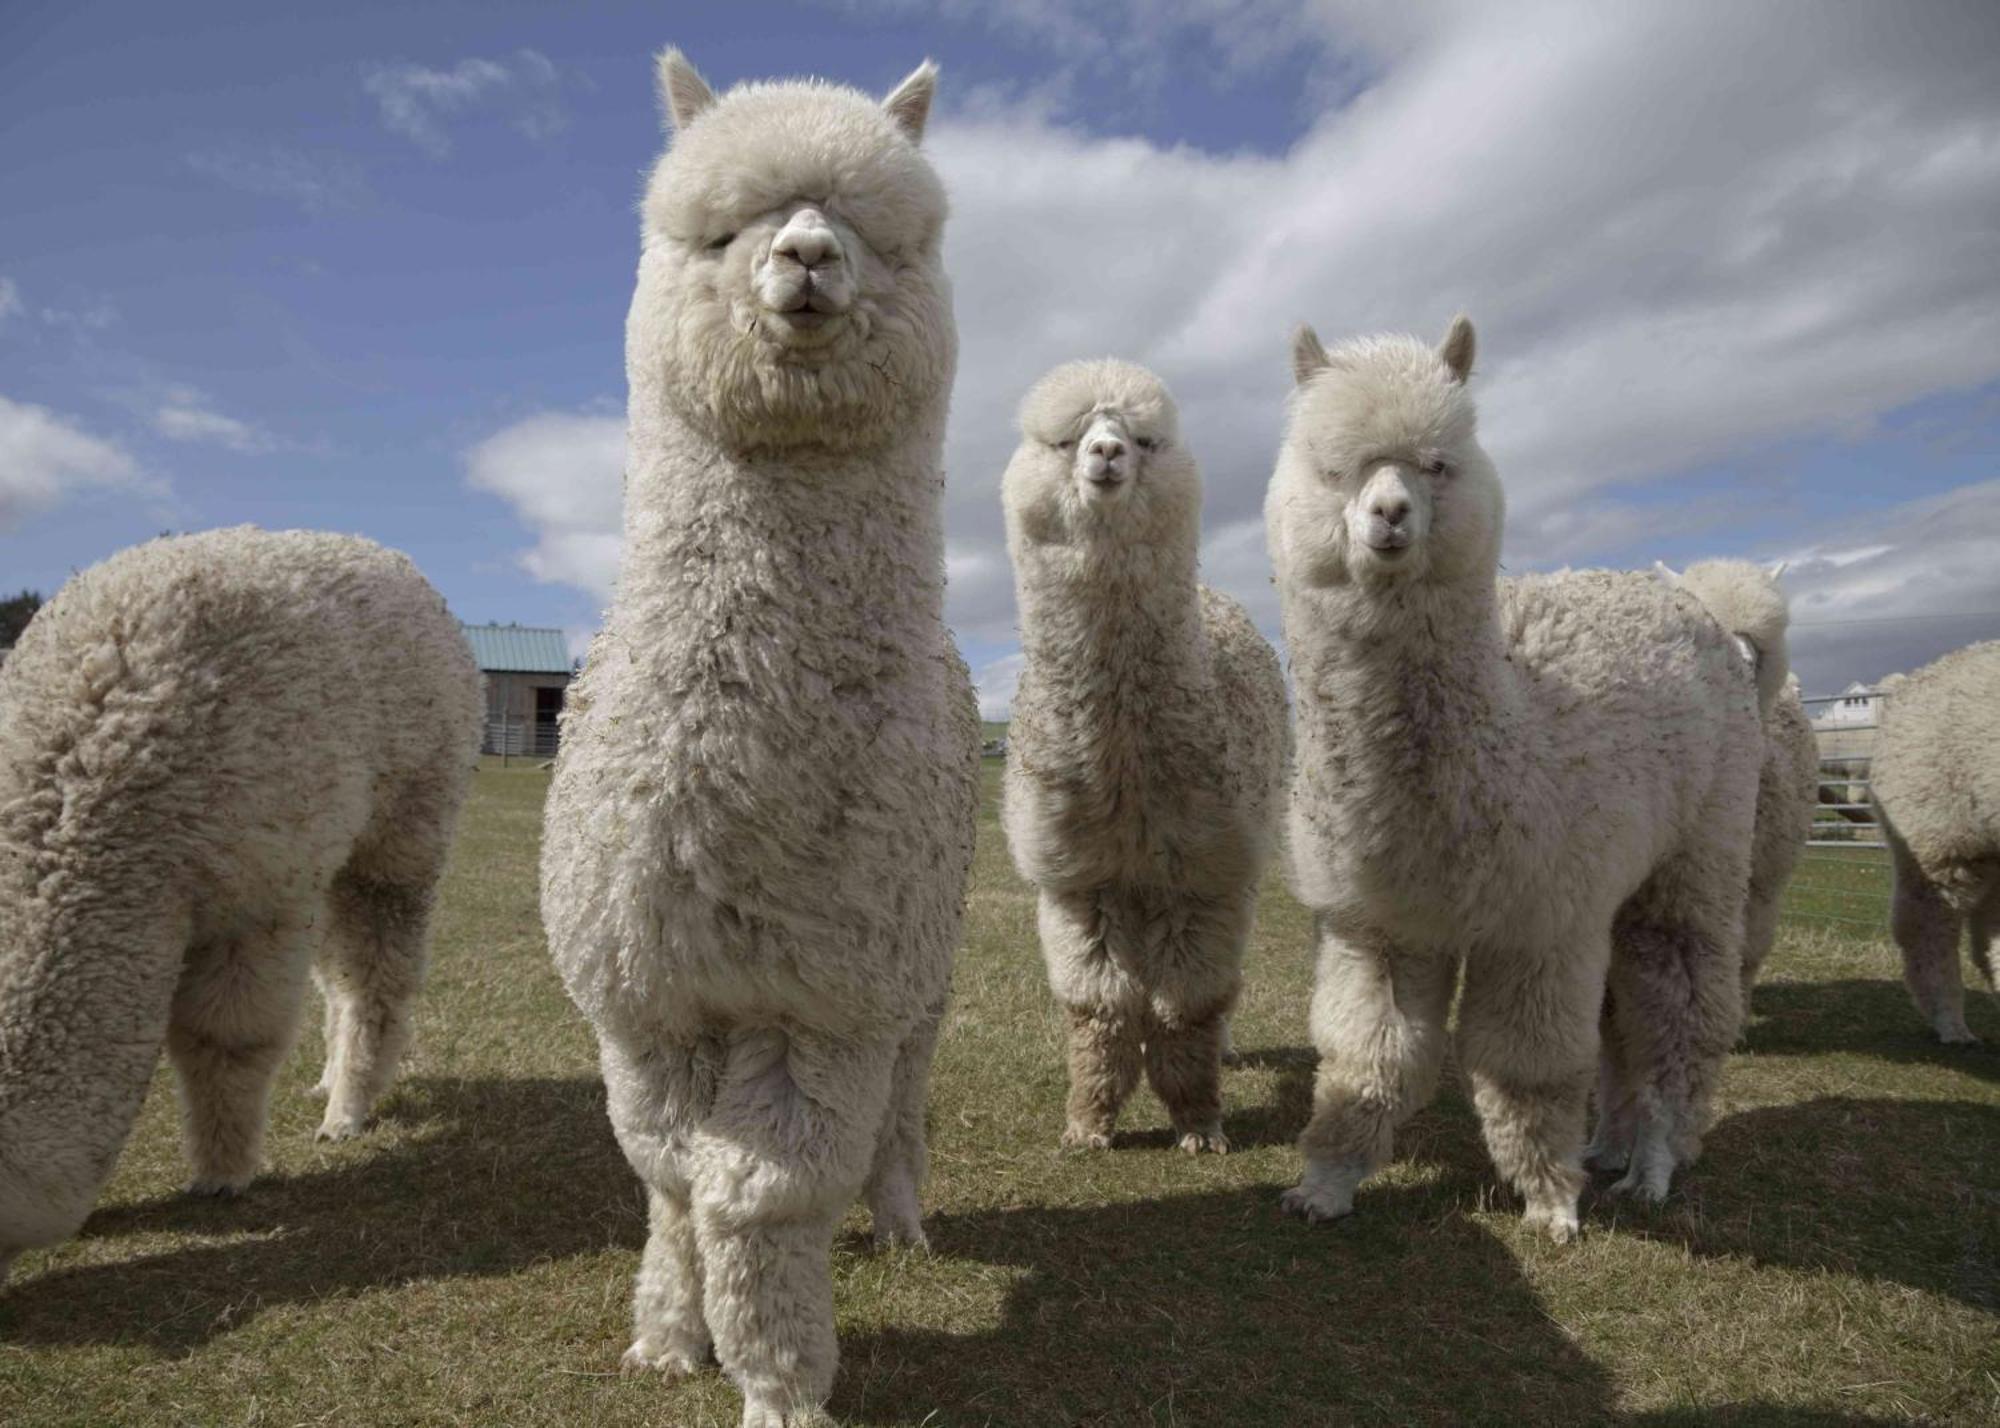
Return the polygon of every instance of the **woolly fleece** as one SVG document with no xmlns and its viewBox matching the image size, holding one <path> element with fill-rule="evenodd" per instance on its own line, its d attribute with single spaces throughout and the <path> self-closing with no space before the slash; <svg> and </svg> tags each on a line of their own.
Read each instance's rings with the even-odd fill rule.
<svg viewBox="0 0 2000 1428">
<path fill-rule="evenodd" d="M 714 1351 L 745 1395 L 744 1425 L 815 1422 L 836 1368 L 829 1253 L 838 1218 L 865 1185 L 878 1239 L 922 1244 L 923 1103 L 972 853 L 979 731 L 969 676 L 942 623 L 941 445 L 957 343 L 940 258 L 943 191 L 916 146 L 932 88 L 927 65 L 883 102 L 818 82 L 749 85 L 716 98 L 678 52 L 666 53 L 660 72 L 675 136 L 651 178 L 627 342 L 630 440 L 623 571 L 615 602 L 570 701 L 546 818 L 541 902 L 556 966 L 598 1035 L 614 1131 L 651 1197 L 651 1232 L 636 1286 L 629 1368 L 691 1373 Z"/>
<path fill-rule="evenodd" d="M 482 707 L 479 676 L 458 623 L 407 558 L 355 537 L 242 528 L 150 541 L 74 576 L 34 618 L 0 674 L 0 1258 L 69 1236 L 83 1220 L 127 1137 L 164 1042 L 179 1074 L 195 1193 L 236 1194 L 258 1172 L 270 1083 L 296 1032 L 309 966 L 329 1000 L 326 1138 L 357 1133 L 409 1038 L 411 1003 L 424 976 L 426 918 L 476 755 Z"/>
<path fill-rule="evenodd" d="M 1186 1151 L 1228 1149 L 1220 1122 L 1219 1058 L 1283 784 L 1287 746 L 1285 691 L 1277 657 L 1235 601 L 1196 583 L 1202 482 L 1169 393 L 1154 374 L 1125 362 L 1092 361 L 1055 368 L 1032 389 L 1021 408 L 1021 441 L 1004 476 L 1003 493 L 1026 658 L 1012 709 L 1003 819 L 1015 865 L 1039 890 L 1039 924 L 1051 988 L 1068 1015 L 1071 1088 L 1064 1144 L 1107 1148 L 1119 1109 L 1144 1067 Z"/>
<path fill-rule="evenodd" d="M 1356 1186 L 1391 1154 L 1394 1129 L 1433 1095 L 1444 1053 L 1446 1012 L 1463 962 L 1458 1050 L 1496 1167 L 1526 1198 L 1528 1220 L 1561 1241 L 1576 1233 L 1584 1117 L 1608 985 L 1622 1049 L 1615 1090 L 1632 1108 L 1631 1171 L 1619 1188 L 1659 1198 L 1675 1165 L 1692 1157 L 1721 1060 L 1737 1033 L 1741 942 L 1760 747 L 1754 678 L 1736 647 L 1696 601 L 1647 576 L 1586 572 L 1495 582 L 1504 503 L 1498 477 L 1478 443 L 1467 381 L 1476 341 L 1461 317 L 1438 350 L 1406 336 L 1363 339 L 1327 352 L 1306 329 L 1294 345 L 1298 391 L 1265 508 L 1296 692 L 1297 747 L 1289 824 L 1292 882 L 1316 917 L 1319 963 L 1310 1024 L 1322 1057 L 1301 1182 L 1284 1206 L 1312 1221 L 1350 1213 Z"/>
<path fill-rule="evenodd" d="M 1894 867 L 1892 928 L 1904 960 L 1906 984 L 1918 1009 L 1944 1043 L 1975 1043 L 1963 1015 L 1963 989 L 1957 954 L 1961 927 L 1967 930 L 1970 957 L 1990 988 L 1994 981 L 1991 942 L 2000 925 L 2000 749 L 2000 640 L 1961 648 L 1905 678 L 1886 681 L 1870 775 L 1872 797 L 1890 845 Z"/>
</svg>

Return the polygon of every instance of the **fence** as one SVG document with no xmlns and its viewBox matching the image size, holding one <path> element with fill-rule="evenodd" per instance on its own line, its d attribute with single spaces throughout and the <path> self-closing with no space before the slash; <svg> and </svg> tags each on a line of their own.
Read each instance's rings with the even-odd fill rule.
<svg viewBox="0 0 2000 1428">
<path fill-rule="evenodd" d="M 1813 720 L 1819 756 L 1818 801 L 1807 847 L 1787 890 L 1784 918 L 1818 924 L 1859 935 L 1878 936 L 1886 933 L 1891 880 L 1886 846 L 1870 800 L 1870 767 L 1881 704 L 1888 696 L 1873 692 L 1808 698 L 1802 701 Z"/>
<path fill-rule="evenodd" d="M 503 718 L 485 722 L 481 753 L 544 760 L 555 757 L 558 746 L 557 725 L 552 721 Z"/>
</svg>

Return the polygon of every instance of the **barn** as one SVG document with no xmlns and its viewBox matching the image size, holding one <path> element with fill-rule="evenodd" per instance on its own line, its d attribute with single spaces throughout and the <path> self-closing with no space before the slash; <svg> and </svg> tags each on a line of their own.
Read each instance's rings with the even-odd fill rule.
<svg viewBox="0 0 2000 1428">
<path fill-rule="evenodd" d="M 557 722 L 574 669 L 563 632 L 557 629 L 495 624 L 462 626 L 486 683 L 486 730 L 482 750 L 487 753 L 550 757 L 557 751 Z"/>
</svg>

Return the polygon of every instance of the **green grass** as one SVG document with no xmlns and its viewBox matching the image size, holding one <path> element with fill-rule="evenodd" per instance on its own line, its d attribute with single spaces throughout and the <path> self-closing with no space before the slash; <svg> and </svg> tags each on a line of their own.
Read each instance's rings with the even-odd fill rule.
<svg viewBox="0 0 2000 1428">
<path fill-rule="evenodd" d="M 835 1258 L 843 1362 L 833 1407 L 851 1425 L 1308 1425 L 1376 1421 L 1820 1423 L 1917 1416 L 1964 1423 L 2000 1419 L 2000 1054 L 1935 1046 L 1907 1003 L 1880 932 L 1815 923 L 1807 891 L 1775 954 L 1703 1159 L 1658 1212 L 1592 1195 L 1582 1243 L 1560 1250 L 1528 1236 L 1490 1174 L 1466 1100 L 1453 1088 L 1409 1127 L 1398 1163 L 1364 1190 L 1355 1218 L 1311 1231 L 1276 1214 L 1310 1096 L 1305 917 L 1274 883 L 1264 899 L 1236 1034 L 1247 1063 L 1226 1076 L 1232 1156 L 1189 1160 L 1169 1148 L 1161 1108 L 1143 1091 L 1129 1108 L 1119 1150 L 1091 1156 L 1057 1152 L 1063 1062 L 1035 943 L 1032 898 L 1010 871 L 988 804 L 952 1012 L 932 1093 L 934 1172 L 926 1199 L 934 1256 L 866 1254 L 854 1215 Z M 310 1029 L 276 1096 L 270 1173 L 233 1205 L 185 1200 L 170 1085 L 162 1074 L 113 1181 L 80 1239 L 22 1259 L 0 1306 L 0 1423 L 734 1425 L 739 1401 L 717 1374 L 675 1387 L 616 1376 L 643 1222 L 639 1190 L 609 1136 L 590 1038 L 547 964 L 535 913 L 535 840 L 546 774 L 518 764 L 480 774 L 443 901 L 418 1047 L 376 1130 L 338 1148 L 313 1145 L 318 1036 Z M 2000 1042 L 2000 1010 L 1982 993 L 1969 1018 L 1989 1043 Z"/>
</svg>

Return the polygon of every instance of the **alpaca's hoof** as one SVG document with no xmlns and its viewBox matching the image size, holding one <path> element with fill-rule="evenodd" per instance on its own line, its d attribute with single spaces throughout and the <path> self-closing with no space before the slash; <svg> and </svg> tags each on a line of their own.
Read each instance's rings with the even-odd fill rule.
<svg viewBox="0 0 2000 1428">
<path fill-rule="evenodd" d="M 1614 1145 L 1593 1145 L 1584 1151 L 1583 1164 L 1590 1169 L 1601 1172 L 1623 1172 L 1629 1167 L 1630 1155 L 1628 1148 Z"/>
<path fill-rule="evenodd" d="M 1628 1196 L 1651 1205 L 1661 1205 L 1667 1198 L 1670 1180 L 1670 1171 L 1649 1173 L 1642 1164 L 1635 1161 L 1625 1175 L 1610 1187 L 1610 1193 L 1619 1196 Z"/>
<path fill-rule="evenodd" d="M 1066 1128 L 1060 1138 L 1061 1148 L 1068 1149 L 1107 1150 L 1112 1147 L 1112 1137 L 1109 1131 L 1093 1130 L 1072 1125 Z"/>
<path fill-rule="evenodd" d="M 248 1173 L 239 1177 L 228 1178 L 205 1176 L 195 1178 L 187 1187 L 187 1192 L 190 1196 L 225 1200 L 231 1200 L 240 1197 L 254 1177 Z"/>
<path fill-rule="evenodd" d="M 1197 1155 L 1206 1152 L 1225 1156 L 1230 1148 L 1226 1135 L 1218 1128 L 1209 1130 L 1189 1131 L 1181 1136 L 1178 1142 L 1179 1149 L 1190 1155 Z"/>
<path fill-rule="evenodd" d="M 1543 1232 L 1557 1245 L 1569 1244 L 1578 1238 L 1581 1229 L 1575 1205 L 1530 1206 L 1524 1215 L 1524 1223 L 1530 1230 Z"/>
<path fill-rule="evenodd" d="M 1326 1187 L 1314 1187 L 1303 1183 L 1282 1193 L 1280 1200 L 1281 1209 L 1285 1214 L 1300 1218 L 1309 1224 L 1316 1224 L 1341 1218 L 1353 1214 L 1352 1193 L 1344 1195 Z"/>
<path fill-rule="evenodd" d="M 741 1428 L 832 1428 L 833 1419 L 818 1405 L 795 1405 L 785 1400 L 746 1396 Z"/>
<path fill-rule="evenodd" d="M 1957 1024 L 1938 1027 L 1937 1034 L 1940 1042 L 1947 1045 L 1969 1045 L 1974 1046 L 1982 1044 L 1980 1038 L 1962 1022 Z"/>
<path fill-rule="evenodd" d="M 315 1132 L 315 1141 L 320 1142 L 337 1142 L 352 1139 L 361 1135 L 365 1128 L 365 1122 L 361 1117 L 347 1116 L 336 1116 L 329 1114 Z"/>
<path fill-rule="evenodd" d="M 878 1216 L 873 1228 L 873 1244 L 879 1251 L 900 1248 L 927 1253 L 931 1247 L 920 1223 L 886 1222 Z"/>
<path fill-rule="evenodd" d="M 707 1347 L 673 1344 L 663 1347 L 653 1341 L 643 1338 L 634 1342 L 623 1354 L 620 1361 L 620 1372 L 625 1375 L 660 1374 L 672 1381 L 698 1372 L 706 1366 L 710 1355 Z"/>
</svg>

